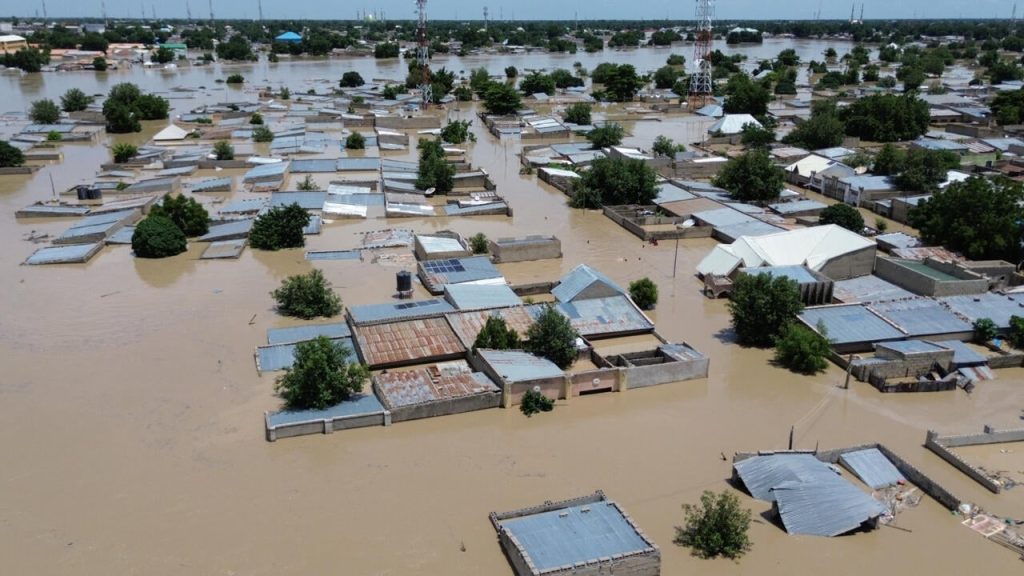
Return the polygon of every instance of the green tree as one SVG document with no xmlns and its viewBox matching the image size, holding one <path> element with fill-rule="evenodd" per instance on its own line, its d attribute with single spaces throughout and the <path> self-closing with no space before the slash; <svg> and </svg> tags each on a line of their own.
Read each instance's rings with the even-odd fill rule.
<svg viewBox="0 0 1024 576">
<path fill-rule="evenodd" d="M 169 114 L 169 103 L 166 99 L 150 94 L 143 94 L 136 85 L 129 83 L 120 83 L 111 88 L 103 107 L 103 113 L 106 120 L 107 131 L 111 133 L 141 132 L 140 120 L 151 120 L 166 119 Z"/>
<path fill-rule="evenodd" d="M 655 140 L 652 147 L 652 152 L 657 156 L 672 158 L 674 158 L 677 152 L 685 151 L 685 146 L 675 144 L 673 140 L 663 135 L 658 135 Z"/>
<path fill-rule="evenodd" d="M 927 131 L 930 118 L 927 104 L 912 94 L 898 95 L 886 94 L 869 96 L 855 100 L 847 107 L 839 111 L 839 115 L 845 124 L 847 135 L 859 137 L 865 140 L 880 142 L 889 142 L 913 140 Z"/>
<path fill-rule="evenodd" d="M 749 148 L 758 148 L 767 149 L 776 140 L 776 134 L 771 128 L 759 126 L 753 123 L 748 123 L 743 126 L 742 130 L 741 141 L 743 145 Z"/>
<path fill-rule="evenodd" d="M 668 65 L 658 69 L 653 76 L 655 87 L 658 89 L 671 89 L 673 86 L 683 74 L 682 70 L 672 66 Z"/>
<path fill-rule="evenodd" d="M 595 149 L 617 146 L 621 143 L 624 137 L 624 130 L 620 124 L 612 122 L 591 130 L 586 136 Z"/>
<path fill-rule="evenodd" d="M 831 349 L 822 325 L 819 329 L 822 333 L 815 332 L 795 322 L 790 322 L 783 329 L 776 343 L 774 359 L 780 365 L 794 372 L 809 375 L 820 373 L 827 368 L 827 359 L 830 355 Z"/>
<path fill-rule="evenodd" d="M 556 86 L 554 80 L 549 76 L 539 72 L 534 72 L 521 79 L 519 89 L 526 94 L 531 94 L 544 93 L 550 95 L 554 95 Z"/>
<path fill-rule="evenodd" d="M 146 258 L 162 258 L 176 255 L 186 251 L 187 247 L 187 240 L 185 234 L 168 218 L 158 215 L 151 215 L 139 222 L 134 231 L 131 242 L 133 251 L 137 257 Z"/>
<path fill-rule="evenodd" d="M 180 195 L 173 196 L 165 196 L 161 204 L 154 205 L 150 211 L 150 216 L 162 216 L 169 219 L 188 237 L 200 236 L 208 232 L 210 219 L 207 210 L 193 198 Z"/>
<path fill-rule="evenodd" d="M 249 121 L 250 125 L 264 125 L 264 120 L 262 116 L 259 112 L 254 112 L 251 117 Z"/>
<path fill-rule="evenodd" d="M 488 317 L 484 326 L 474 341 L 473 349 L 474 353 L 480 349 L 505 350 L 513 350 L 522 348 L 522 342 L 517 332 L 509 327 L 505 321 L 501 316 L 495 314 Z"/>
<path fill-rule="evenodd" d="M 498 115 L 507 115 L 514 114 L 521 106 L 521 100 L 518 91 L 513 87 L 507 84 L 499 83 L 491 83 L 487 89 L 484 101 L 484 107 L 489 114 Z"/>
<path fill-rule="evenodd" d="M 93 100 L 81 90 L 77 88 L 71 88 L 65 92 L 61 99 L 61 107 L 66 112 L 85 111 Z"/>
<path fill-rule="evenodd" d="M 654 169 L 643 160 L 623 158 L 599 158 L 592 163 L 590 170 L 586 171 L 575 184 L 571 205 L 577 208 L 599 208 L 603 205 L 648 205 L 657 197 L 658 191 L 656 185 L 657 175 Z"/>
<path fill-rule="evenodd" d="M 469 238 L 470 249 L 471 247 L 473 254 L 486 254 L 489 250 L 489 244 L 487 236 L 482 233 L 478 233 Z"/>
<path fill-rule="evenodd" d="M 94 57 L 92 64 L 93 70 L 101 72 L 108 70 L 108 64 L 106 58 L 102 57 Z"/>
<path fill-rule="evenodd" d="M 827 207 L 820 213 L 819 224 L 834 224 L 858 234 L 862 233 L 864 226 L 864 222 L 863 217 L 857 209 L 845 203 L 838 203 Z"/>
<path fill-rule="evenodd" d="M 366 138 L 360 133 L 354 132 L 346 138 L 345 148 L 351 150 L 360 150 L 365 149 Z"/>
<path fill-rule="evenodd" d="M 874 158 L 872 168 L 872 172 L 877 175 L 893 176 L 903 171 L 906 164 L 906 153 L 902 150 L 890 144 L 885 144 Z"/>
<path fill-rule="evenodd" d="M 254 60 L 255 56 L 252 51 L 250 42 L 246 37 L 241 34 L 235 34 L 226 42 L 222 42 L 216 45 L 216 53 L 218 58 L 222 60 L 234 60 L 238 61 L 249 60 Z"/>
<path fill-rule="evenodd" d="M 536 355 L 543 356 L 561 368 L 566 369 L 574 363 L 578 355 L 576 341 L 579 335 L 572 326 L 568 318 L 559 312 L 553 306 L 547 305 L 537 318 L 535 323 L 528 329 L 526 347 L 528 351 Z"/>
<path fill-rule="evenodd" d="M 125 143 L 118 143 L 113 145 L 112 150 L 113 158 L 115 163 L 123 163 L 128 161 L 138 153 L 137 147 L 131 144 Z"/>
<path fill-rule="evenodd" d="M 960 166 L 960 158 L 955 152 L 944 150 L 928 150 L 916 148 L 910 148 L 904 155 L 902 170 L 895 178 L 895 183 L 900 190 L 908 191 L 931 192 L 938 190 L 938 186 L 947 179 L 948 171 Z"/>
<path fill-rule="evenodd" d="M 575 87 L 581 87 L 585 85 L 583 79 L 576 76 L 568 70 L 559 68 L 553 71 L 550 75 L 551 80 L 554 82 L 556 88 L 565 89 Z"/>
<path fill-rule="evenodd" d="M 455 167 L 447 161 L 443 147 L 439 141 L 423 139 L 419 141 L 420 156 L 418 167 L 418 176 L 416 182 L 416 187 L 421 190 L 434 189 L 436 193 L 446 194 L 453 189 L 454 183 Z"/>
<path fill-rule="evenodd" d="M 993 341 L 994 339 L 998 337 L 998 328 L 994 321 L 989 318 L 978 318 L 973 324 L 975 341 L 982 344 Z"/>
<path fill-rule="evenodd" d="M 21 150 L 11 145 L 6 141 L 0 141 L 0 168 L 15 167 L 20 166 L 24 164 L 24 156 Z"/>
<path fill-rule="evenodd" d="M 49 142 L 59 142 L 63 141 L 63 137 L 61 133 L 55 130 L 52 130 L 47 133 L 46 140 Z"/>
<path fill-rule="evenodd" d="M 530 389 L 525 392 L 520 403 L 520 409 L 523 414 L 529 417 L 540 412 L 549 412 L 553 410 L 554 406 L 554 401 L 536 390 Z"/>
<path fill-rule="evenodd" d="M 667 65 L 674 66 L 685 66 L 686 60 L 685 56 L 678 54 L 671 54 L 666 61 Z"/>
<path fill-rule="evenodd" d="M 56 104 L 50 99 L 41 99 L 32 103 L 29 115 L 32 121 L 39 124 L 54 124 L 58 122 L 60 117 L 60 110 Z"/>
<path fill-rule="evenodd" d="M 517 78 L 519 73 L 517 68 L 514 66 L 509 66 L 505 68 L 506 79 L 513 79 Z"/>
<path fill-rule="evenodd" d="M 1012 314 L 1009 323 L 1008 340 L 1013 347 L 1020 350 L 1024 349 L 1024 318 Z"/>
<path fill-rule="evenodd" d="M 214 145 L 213 150 L 216 160 L 221 161 L 225 161 L 234 160 L 234 147 L 227 141 L 222 140 L 216 142 Z"/>
<path fill-rule="evenodd" d="M 785 326 L 804 310 L 796 282 L 781 276 L 777 277 L 770 274 L 742 274 L 736 278 L 728 304 L 732 324 L 740 344 L 758 347 L 768 347 L 774 344 L 775 340 Z"/>
<path fill-rule="evenodd" d="M 469 129 L 472 123 L 468 120 L 464 121 L 455 120 L 449 122 L 441 131 L 440 135 L 443 141 L 453 144 L 461 144 L 467 141 L 471 136 Z"/>
<path fill-rule="evenodd" d="M 471 89 L 481 98 L 485 97 L 487 91 L 494 83 L 491 79 L 489 74 L 486 68 L 481 67 L 473 70 L 470 73 L 469 80 Z M 519 75 L 517 71 L 515 75 Z M 516 78 L 513 76 L 509 78 Z"/>
<path fill-rule="evenodd" d="M 944 190 L 937 192 L 929 199 L 923 201 L 910 212 L 910 224 L 919 230 L 922 239 L 926 245 L 941 245 L 974 260 L 1002 259 L 1013 262 L 1019 262 L 1021 255 L 1022 224 L 1024 220 L 1024 189 L 1020 183 L 1002 179 L 994 182 L 978 177 L 972 177 L 966 181 L 952 184 Z"/>
<path fill-rule="evenodd" d="M 339 86 L 342 88 L 352 88 L 362 86 L 366 83 L 365 82 L 361 75 L 355 71 L 349 71 L 344 73 L 339 82 Z"/>
<path fill-rule="evenodd" d="M 713 558 L 719 556 L 735 559 L 741 556 L 749 550 L 751 545 L 748 535 L 751 515 L 750 511 L 742 508 L 736 495 L 729 492 L 714 493 L 706 490 L 702 495 L 699 504 L 693 505 L 687 504 L 683 505 L 685 525 L 676 529 L 675 543 L 692 549 L 694 555 L 704 558 Z"/>
<path fill-rule="evenodd" d="M 604 93 L 612 100 L 618 102 L 627 102 L 632 101 L 637 92 L 643 87 L 644 83 L 636 72 L 634 66 L 627 64 L 615 65 L 604 78 L 604 82 L 600 82 L 604 85 Z M 593 81 L 598 82 L 596 75 Z"/>
<path fill-rule="evenodd" d="M 816 102 L 812 105 L 812 117 L 800 123 L 782 141 L 788 144 L 797 145 L 811 150 L 839 146 L 844 138 L 845 126 L 840 118 L 834 101 L 827 100 Z"/>
<path fill-rule="evenodd" d="M 309 274 L 291 276 L 282 281 L 281 286 L 270 293 L 277 303 L 278 311 L 283 315 L 296 317 L 309 320 L 318 317 L 330 317 L 339 314 L 342 308 L 340 299 L 319 269 L 313 269 Z"/>
<path fill-rule="evenodd" d="M 749 114 L 757 116 L 764 116 L 767 112 L 767 107 L 772 98 L 771 93 L 760 84 L 754 82 L 743 72 L 732 76 L 725 88 L 725 92 L 728 96 L 722 109 L 728 114 Z"/>
<path fill-rule="evenodd" d="M 729 160 L 719 171 L 713 180 L 714 185 L 727 190 L 733 198 L 743 202 L 754 202 L 767 203 L 778 198 L 783 187 L 784 177 L 784 171 L 773 163 L 766 150 L 754 149 Z"/>
<path fill-rule="evenodd" d="M 160 46 L 153 55 L 152 58 L 156 63 L 163 64 L 173 62 L 175 58 L 175 54 L 171 49 Z"/>
<path fill-rule="evenodd" d="M 226 84 L 244 84 L 245 80 L 243 75 L 236 73 L 229 75 L 226 79 Z"/>
<path fill-rule="evenodd" d="M 312 340 L 298 343 L 295 350 L 295 359 L 292 367 L 276 381 L 275 388 L 284 401 L 287 408 L 294 410 L 322 410 L 350 399 L 361 392 L 365 383 L 369 376 L 369 371 L 362 365 L 346 361 L 351 352 L 343 345 L 333 341 L 324 336 L 320 336 Z"/>
<path fill-rule="evenodd" d="M 384 42 L 376 44 L 374 51 L 374 55 L 376 59 L 398 58 L 400 50 L 399 45 L 395 43 Z"/>
<path fill-rule="evenodd" d="M 320 190 L 320 186 L 314 181 L 311 174 L 306 174 L 303 180 L 298 183 L 297 188 L 300 191 L 315 191 Z"/>
<path fill-rule="evenodd" d="M 24 48 L 12 53 L 4 53 L 0 59 L 0 64 L 12 68 L 16 68 L 29 73 L 33 73 L 40 72 L 43 66 L 49 63 L 49 50 L 44 52 L 34 48 Z"/>
<path fill-rule="evenodd" d="M 274 251 L 287 248 L 296 248 L 304 246 L 304 236 L 303 231 L 309 222 L 309 215 L 303 208 L 296 203 L 281 207 L 275 207 L 258 217 L 254 223 L 249 236 L 249 242 L 252 247 L 257 249 Z"/>
<path fill-rule="evenodd" d="M 1024 89 L 1009 91 L 1001 91 L 997 93 L 990 103 L 990 107 L 997 122 L 1001 125 L 1015 125 L 1020 123 L 1024 117 Z"/>
<path fill-rule="evenodd" d="M 592 108 L 589 103 L 581 102 L 577 102 L 567 107 L 564 117 L 566 122 L 582 126 L 587 126 L 591 124 L 592 120 Z"/>
<path fill-rule="evenodd" d="M 630 282 L 629 289 L 630 296 L 636 305 L 644 310 L 652 310 L 655 306 L 658 300 L 658 287 L 653 281 L 646 277 Z"/>
<path fill-rule="evenodd" d="M 274 138 L 274 134 L 268 127 L 260 125 L 253 130 L 252 136 L 254 141 L 260 143 L 267 143 L 272 142 Z"/>
</svg>

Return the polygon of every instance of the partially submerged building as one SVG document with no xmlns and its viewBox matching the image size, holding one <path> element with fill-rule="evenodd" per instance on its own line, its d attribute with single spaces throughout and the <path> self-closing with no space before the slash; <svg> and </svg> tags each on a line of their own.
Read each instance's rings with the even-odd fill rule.
<svg viewBox="0 0 1024 576">
<path fill-rule="evenodd" d="M 383 372 L 373 376 L 373 389 L 391 415 L 393 422 L 447 415 L 498 407 L 501 400 L 501 390 L 484 373 L 474 371 L 463 359 L 412 370 Z"/>
</svg>

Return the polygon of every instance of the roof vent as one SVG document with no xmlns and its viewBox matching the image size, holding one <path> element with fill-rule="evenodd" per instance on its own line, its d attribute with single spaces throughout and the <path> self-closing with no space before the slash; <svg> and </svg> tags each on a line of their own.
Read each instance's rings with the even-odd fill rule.
<svg viewBox="0 0 1024 576">
<path fill-rule="evenodd" d="M 592 510 L 591 509 L 588 505 L 588 507 L 584 507 L 580 509 L 580 512 L 583 513 L 588 513 Z"/>
<path fill-rule="evenodd" d="M 559 517 L 562 518 L 568 517 L 569 513 L 567 511 L 563 511 L 559 513 Z"/>
</svg>

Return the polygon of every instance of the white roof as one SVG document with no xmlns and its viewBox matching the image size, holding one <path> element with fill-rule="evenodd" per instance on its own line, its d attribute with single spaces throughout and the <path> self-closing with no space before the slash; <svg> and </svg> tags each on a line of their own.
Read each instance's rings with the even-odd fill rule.
<svg viewBox="0 0 1024 576">
<path fill-rule="evenodd" d="M 158 142 L 165 141 L 170 141 L 183 140 L 189 132 L 173 124 L 168 126 L 156 134 L 153 138 L 153 140 Z"/>
<path fill-rule="evenodd" d="M 748 124 L 753 124 L 760 128 L 763 128 L 762 124 L 749 114 L 728 114 L 723 117 L 712 125 L 708 130 L 710 132 L 720 132 L 724 134 L 738 134 L 742 132 L 744 126 Z"/>
<path fill-rule="evenodd" d="M 800 175 L 809 176 L 813 173 L 818 173 L 836 164 L 837 162 L 826 157 L 816 154 L 812 154 L 794 163 L 789 165 L 785 168 L 787 172 L 795 172 Z"/>
<path fill-rule="evenodd" d="M 23 41 L 27 40 L 23 37 L 15 35 L 0 35 L 0 42 L 5 43 L 18 42 Z"/>
<path fill-rule="evenodd" d="M 962 182 L 967 180 L 971 177 L 969 174 L 962 172 L 953 170 L 947 171 L 947 176 L 945 181 L 939 185 L 939 189 L 944 189 L 950 185 L 954 183 Z"/>
<path fill-rule="evenodd" d="M 698 265 L 697 270 L 702 274 L 728 275 L 737 268 L 737 260 L 741 260 L 744 267 L 803 265 L 818 271 L 827 263 L 837 257 L 872 246 L 874 242 L 834 224 L 788 231 L 761 236 L 742 236 L 731 245 L 719 245 Z"/>
</svg>

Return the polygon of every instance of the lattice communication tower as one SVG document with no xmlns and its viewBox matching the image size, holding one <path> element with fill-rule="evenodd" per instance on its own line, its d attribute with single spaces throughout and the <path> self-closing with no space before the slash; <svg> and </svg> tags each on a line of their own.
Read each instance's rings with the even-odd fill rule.
<svg viewBox="0 0 1024 576">
<path fill-rule="evenodd" d="M 425 109 L 429 107 L 432 101 L 432 87 L 431 74 L 429 66 L 429 40 L 427 26 L 426 4 L 428 0 L 416 0 L 418 12 L 418 24 L 417 35 L 418 39 L 417 56 L 417 62 L 421 75 L 421 82 L 420 87 L 422 95 L 422 108 Z"/>
<path fill-rule="evenodd" d="M 689 89 L 689 98 L 691 109 L 706 105 L 713 94 L 711 54 L 713 47 L 713 23 L 714 11 L 713 0 L 696 0 L 696 14 L 697 26 L 694 59 L 697 69 L 691 77 Z"/>
</svg>

